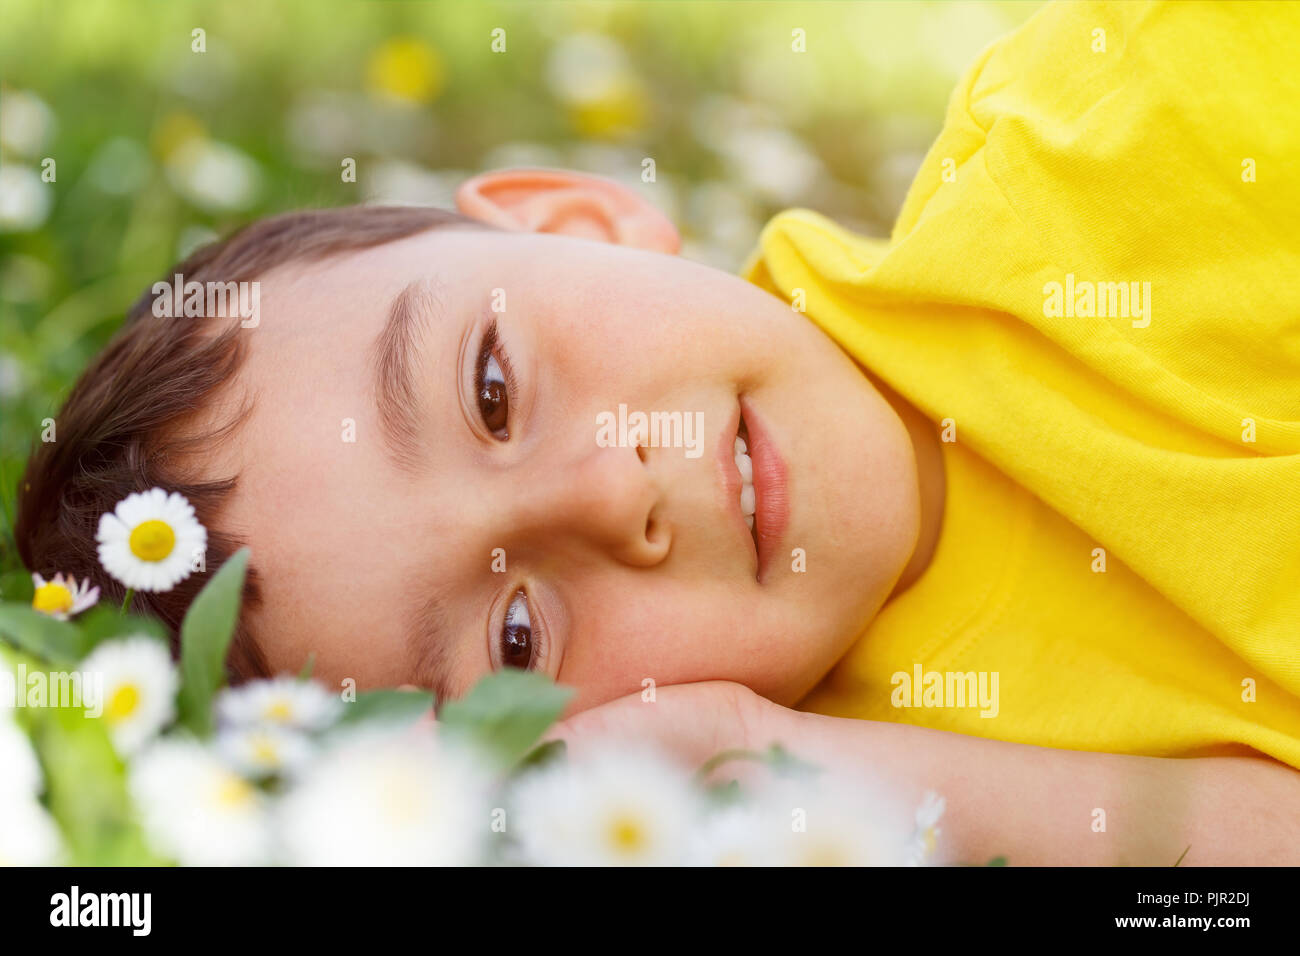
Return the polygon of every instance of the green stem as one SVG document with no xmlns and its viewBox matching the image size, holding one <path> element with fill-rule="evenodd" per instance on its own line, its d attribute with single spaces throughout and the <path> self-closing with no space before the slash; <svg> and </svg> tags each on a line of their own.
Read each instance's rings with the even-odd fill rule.
<svg viewBox="0 0 1300 956">
<path fill-rule="evenodd" d="M 719 753 L 705 762 L 697 771 L 695 775 L 696 781 L 702 783 L 719 767 L 726 763 L 736 760 L 749 760 L 759 762 L 766 762 L 766 755 L 755 750 L 745 749 L 729 749 Z"/>
<path fill-rule="evenodd" d="M 129 612 L 134 594 L 134 589 L 128 588 L 125 594 L 121 609 L 121 613 L 124 617 Z"/>
</svg>

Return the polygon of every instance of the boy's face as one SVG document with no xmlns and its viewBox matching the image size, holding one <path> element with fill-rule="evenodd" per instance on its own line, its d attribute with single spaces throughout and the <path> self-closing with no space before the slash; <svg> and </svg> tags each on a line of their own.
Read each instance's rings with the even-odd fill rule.
<svg viewBox="0 0 1300 956">
<path fill-rule="evenodd" d="M 743 280 L 672 256 L 561 236 L 452 228 L 429 232 L 320 263 L 295 263 L 262 276 L 260 326 L 245 331 L 249 357 L 228 400 L 251 397 L 254 411 L 232 439 L 213 451 L 209 477 L 238 473 L 240 482 L 221 524 L 248 540 L 265 598 L 251 620 L 253 633 L 274 671 L 295 671 L 314 653 L 316 676 L 366 687 L 416 683 L 460 694 L 495 667 L 531 666 L 578 690 L 576 710 L 655 684 L 730 678 L 782 703 L 793 703 L 828 669 L 883 602 L 913 548 L 919 523 L 914 455 L 899 419 L 851 361 L 804 317 Z M 733 448 L 743 412 L 755 478 L 757 545 L 742 513 L 743 484 Z M 620 445 L 619 406 L 633 413 L 680 413 L 678 438 L 659 429 Z"/>
</svg>

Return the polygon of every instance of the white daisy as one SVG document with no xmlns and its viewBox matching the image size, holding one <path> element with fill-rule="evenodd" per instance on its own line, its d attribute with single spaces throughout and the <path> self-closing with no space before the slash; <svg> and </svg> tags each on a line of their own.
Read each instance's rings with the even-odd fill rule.
<svg viewBox="0 0 1300 956">
<path fill-rule="evenodd" d="M 901 866 L 908 862 L 907 819 L 889 803 L 870 793 L 869 789 L 846 781 L 820 777 L 790 779 L 776 782 L 761 795 L 762 811 L 776 841 L 776 864 L 786 866 Z"/>
<path fill-rule="evenodd" d="M 65 577 L 60 571 L 48 582 L 39 574 L 32 573 L 34 591 L 32 607 L 38 611 L 60 620 L 65 620 L 90 608 L 98 602 L 100 589 L 92 586 L 88 576 L 79 585 L 74 575 Z"/>
<path fill-rule="evenodd" d="M 49 141 L 57 125 L 54 113 L 42 99 L 30 91 L 14 89 L 5 91 L 5 111 L 0 120 L 0 144 L 17 154 L 32 157 L 40 156 L 42 150 Z"/>
<path fill-rule="evenodd" d="M 437 865 L 471 865 L 481 861 L 483 844 L 491 836 L 493 815 L 486 799 L 487 777 L 472 756 L 441 741 L 432 725 L 415 725 L 398 729 L 368 728 L 342 733 L 302 775 L 280 803 L 279 825 L 288 864 L 312 866 Z"/>
<path fill-rule="evenodd" d="M 692 828 L 700 813 L 699 797 L 687 771 L 653 750 L 609 744 L 598 748 L 576 760 L 556 763 L 524 777 L 512 792 L 509 832 L 515 837 L 520 862 L 544 866 L 677 865 L 686 860 Z"/>
<path fill-rule="evenodd" d="M 13 232 L 28 232 L 38 228 L 46 221 L 52 205 L 52 187 L 42 180 L 40 173 L 35 169 L 23 164 L 7 162 L 0 170 L 0 233 Z"/>
<path fill-rule="evenodd" d="M 39 866 L 53 864 L 61 851 L 61 842 L 57 827 L 37 799 L 43 787 L 41 770 L 35 753 L 25 733 L 9 716 L 0 712 L 0 866 Z"/>
<path fill-rule="evenodd" d="M 209 212 L 226 213 L 247 208 L 255 202 L 262 190 L 263 180 L 261 170 L 256 160 L 229 144 L 193 136 L 181 144 L 169 154 L 166 160 L 166 172 L 173 187 L 190 202 Z"/>
<path fill-rule="evenodd" d="M 30 799 L 39 794 L 42 787 L 42 778 L 39 763 L 27 736 L 11 718 L 0 711 L 0 805 L 12 799 Z"/>
<path fill-rule="evenodd" d="M 132 762 L 129 780 L 130 791 L 147 837 L 158 852 L 186 866 L 264 865 L 270 858 L 270 834 L 265 795 L 198 742 L 184 738 L 167 738 L 155 743 Z"/>
<path fill-rule="evenodd" d="M 693 833 L 689 846 L 688 861 L 689 865 L 714 867 L 729 866 L 770 866 L 776 859 L 777 846 L 774 827 L 770 815 L 766 816 L 754 806 L 736 804 L 713 812 Z"/>
<path fill-rule="evenodd" d="M 250 681 L 221 692 L 216 703 L 216 712 L 221 723 L 235 727 L 250 727 L 267 724 L 276 725 L 307 731 L 316 731 L 328 727 L 338 718 L 343 702 L 321 684 L 288 676 L 281 676 L 276 678 Z"/>
<path fill-rule="evenodd" d="M 909 864 L 918 866 L 926 863 L 934 853 L 941 830 L 938 823 L 946 808 L 946 800 L 934 792 L 926 792 L 915 814 L 915 828 L 909 846 Z"/>
<path fill-rule="evenodd" d="M 133 636 L 101 643 L 81 664 L 84 683 L 98 691 L 98 705 L 116 749 L 124 755 L 133 753 L 168 724 L 174 716 L 174 701 L 178 686 L 178 678 L 168 650 L 160 641 L 146 636 Z"/>
<path fill-rule="evenodd" d="M 254 779 L 291 774 L 302 767 L 311 756 L 312 746 L 307 737 L 299 731 L 274 725 L 228 728 L 219 732 L 216 745 L 219 752 L 226 760 L 246 775 Z"/>
<path fill-rule="evenodd" d="M 52 865 L 57 862 L 62 850 L 62 843 L 58 829 L 50 815 L 37 800 L 30 796 L 0 801 L 0 867 L 8 866 L 23 867 Z"/>
<path fill-rule="evenodd" d="M 101 516 L 97 534 L 99 560 L 106 571 L 128 588 L 149 592 L 167 591 L 190 575 L 197 557 L 203 555 L 207 542 L 207 533 L 188 501 L 178 493 L 169 494 L 159 487 L 145 492 L 131 494 L 116 505 L 114 511 Z"/>
</svg>

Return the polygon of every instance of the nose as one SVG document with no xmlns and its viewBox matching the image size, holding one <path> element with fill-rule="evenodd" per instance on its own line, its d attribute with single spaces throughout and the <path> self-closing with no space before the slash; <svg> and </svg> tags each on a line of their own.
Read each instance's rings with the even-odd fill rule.
<svg viewBox="0 0 1300 956">
<path fill-rule="evenodd" d="M 663 513 L 661 494 L 648 463 L 647 449 L 636 447 L 603 447 L 592 445 L 570 454 L 555 467 L 539 469 L 516 500 L 515 531 L 535 537 L 542 546 L 556 547 L 566 543 L 601 550 L 615 560 L 633 567 L 651 567 L 665 560 L 671 545 L 672 531 Z"/>
</svg>

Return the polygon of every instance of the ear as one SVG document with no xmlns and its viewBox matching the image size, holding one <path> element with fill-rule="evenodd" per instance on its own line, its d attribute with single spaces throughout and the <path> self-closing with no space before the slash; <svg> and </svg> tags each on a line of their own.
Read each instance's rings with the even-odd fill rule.
<svg viewBox="0 0 1300 956">
<path fill-rule="evenodd" d="M 481 174 L 460 185 L 455 195 L 459 212 L 503 229 L 574 236 L 672 254 L 680 249 L 680 236 L 670 221 L 658 210 L 628 188 L 610 180 L 568 171 L 532 169 L 512 169 Z"/>
</svg>

